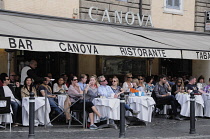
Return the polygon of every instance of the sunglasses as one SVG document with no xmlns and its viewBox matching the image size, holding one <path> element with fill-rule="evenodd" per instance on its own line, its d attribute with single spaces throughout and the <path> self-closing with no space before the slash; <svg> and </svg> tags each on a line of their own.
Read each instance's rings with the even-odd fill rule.
<svg viewBox="0 0 210 139">
<path fill-rule="evenodd" d="M 12 76 L 17 76 L 15 75 L 9 75 Z"/>
<path fill-rule="evenodd" d="M 116 81 L 111 81 L 114 82 L 118 82 Z"/>
<path fill-rule="evenodd" d="M 5 79 L 9 81 L 11 79 Z"/>
<path fill-rule="evenodd" d="M 139 79 L 137 80 L 144 80 L 141 78 Z"/>
<path fill-rule="evenodd" d="M 132 77 L 126 77 L 129 78 L 134 78 Z"/>
<path fill-rule="evenodd" d="M 179 82 L 177 83 L 181 83 L 183 82 Z"/>
<path fill-rule="evenodd" d="M 73 79 L 73 81 L 77 81 L 79 79 Z"/>
<path fill-rule="evenodd" d="M 104 81 L 99 81 L 101 82 L 105 82 L 107 80 L 102 80 Z"/>
</svg>

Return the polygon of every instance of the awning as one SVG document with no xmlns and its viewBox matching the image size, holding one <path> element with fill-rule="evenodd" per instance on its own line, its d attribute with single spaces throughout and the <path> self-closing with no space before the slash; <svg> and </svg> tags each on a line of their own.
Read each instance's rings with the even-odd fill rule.
<svg viewBox="0 0 210 139">
<path fill-rule="evenodd" d="M 150 57 L 188 59 L 210 59 L 210 34 L 206 33 L 191 32 L 170 30 L 129 26 L 123 25 L 111 24 L 80 20 L 47 16 L 6 11 L 0 10 L 0 49 L 11 49 L 35 51 L 50 52 L 65 52 L 81 54 L 113 56 Z"/>
</svg>

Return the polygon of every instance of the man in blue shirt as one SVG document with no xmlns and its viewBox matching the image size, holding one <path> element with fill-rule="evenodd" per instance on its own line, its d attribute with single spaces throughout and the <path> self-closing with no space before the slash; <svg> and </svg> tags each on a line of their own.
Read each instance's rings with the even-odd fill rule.
<svg viewBox="0 0 210 139">
<path fill-rule="evenodd" d="M 81 74 L 80 77 L 80 82 L 78 82 L 79 86 L 82 91 L 84 91 L 84 88 L 85 90 L 87 83 L 86 85 L 87 77 L 85 74 Z"/>
<path fill-rule="evenodd" d="M 100 85 L 98 88 L 99 95 L 101 96 L 105 96 L 107 98 L 112 96 L 112 93 L 115 97 L 116 99 L 117 97 L 113 91 L 110 86 L 107 85 L 108 83 L 105 77 L 102 75 L 103 76 L 99 76 L 98 78 Z"/>
</svg>

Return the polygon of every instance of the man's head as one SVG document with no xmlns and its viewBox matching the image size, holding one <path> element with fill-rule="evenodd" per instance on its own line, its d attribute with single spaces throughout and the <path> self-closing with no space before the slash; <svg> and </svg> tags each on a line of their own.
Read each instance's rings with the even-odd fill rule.
<svg viewBox="0 0 210 139">
<path fill-rule="evenodd" d="M 48 73 L 47 76 L 48 78 L 52 79 L 52 73 Z"/>
<path fill-rule="evenodd" d="M 86 83 L 87 79 L 87 76 L 85 74 L 81 74 L 80 77 L 80 82 L 85 83 Z"/>
<path fill-rule="evenodd" d="M 32 69 L 36 69 L 37 65 L 37 61 L 33 60 L 31 60 L 29 64 L 29 65 Z"/>
<path fill-rule="evenodd" d="M 9 77 L 12 82 L 13 80 L 13 83 L 16 79 L 16 73 L 15 72 L 11 72 L 10 75 L 10 77 Z"/>
<path fill-rule="evenodd" d="M 105 77 L 103 75 L 98 77 L 98 82 L 99 80 L 100 85 L 107 85 L 108 83 Z"/>
<path fill-rule="evenodd" d="M 164 84 L 165 83 L 167 82 L 167 76 L 165 75 L 160 75 L 159 78 L 160 82 Z"/>
<path fill-rule="evenodd" d="M 196 78 L 192 76 L 189 78 L 189 84 L 195 84 L 196 82 Z"/>
<path fill-rule="evenodd" d="M 6 73 L 2 73 L 0 76 L 0 79 L 4 86 L 6 86 L 10 84 L 10 80 L 7 74 Z"/>
</svg>

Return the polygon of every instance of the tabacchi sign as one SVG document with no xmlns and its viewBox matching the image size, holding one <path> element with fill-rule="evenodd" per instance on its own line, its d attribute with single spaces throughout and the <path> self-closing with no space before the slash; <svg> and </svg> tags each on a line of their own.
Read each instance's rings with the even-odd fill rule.
<svg viewBox="0 0 210 139">
<path fill-rule="evenodd" d="M 125 22 L 129 25 L 133 25 L 135 21 L 135 19 L 138 19 L 138 22 L 139 26 L 150 26 L 154 27 L 153 26 L 151 15 L 145 16 L 147 15 L 142 15 L 142 17 L 138 14 L 140 13 L 135 14 L 132 12 L 130 11 L 126 13 L 124 18 Z M 97 14 L 98 12 L 98 7 L 90 7 L 89 9 L 89 13 L 88 13 L 91 20 L 94 21 L 99 21 L 104 22 L 106 21 L 111 23 L 110 13 L 107 9 L 103 11 L 103 15 L 102 18 L 99 19 L 98 17 L 94 17 L 92 13 L 94 10 Z M 114 11 L 114 13 L 112 13 L 114 17 L 114 23 L 118 23 L 122 24 L 123 22 L 123 15 L 122 11 L 118 12 L 119 11 Z"/>
</svg>

